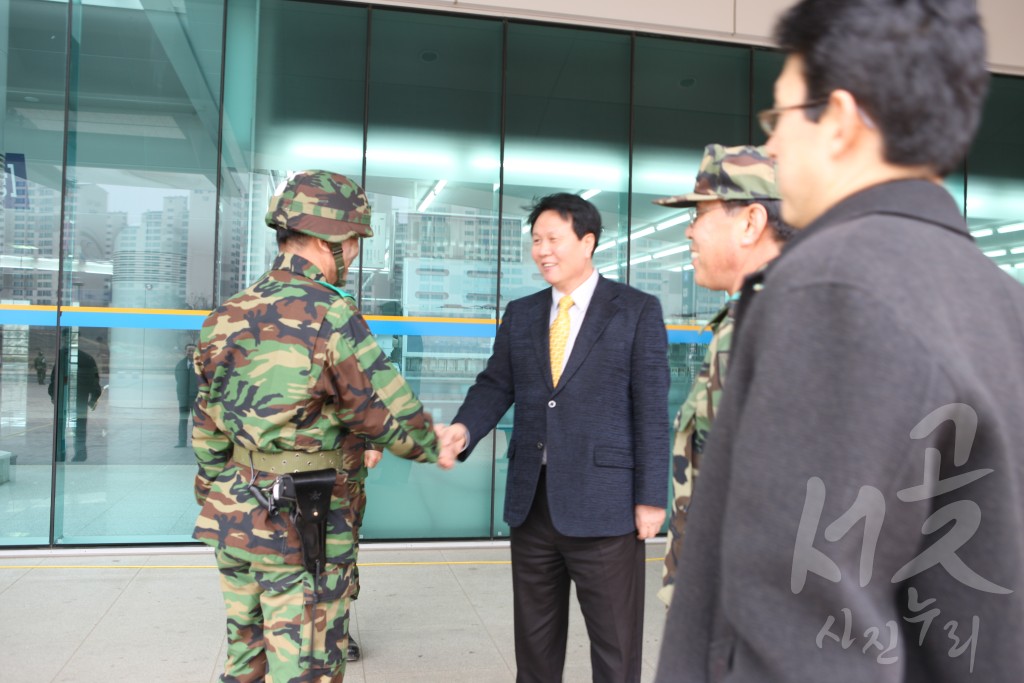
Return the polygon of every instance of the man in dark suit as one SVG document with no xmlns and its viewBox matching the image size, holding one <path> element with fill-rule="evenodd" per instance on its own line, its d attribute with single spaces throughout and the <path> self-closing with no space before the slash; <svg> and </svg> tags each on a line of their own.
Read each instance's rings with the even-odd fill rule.
<svg viewBox="0 0 1024 683">
<path fill-rule="evenodd" d="M 179 422 L 177 448 L 187 447 L 188 441 L 188 422 L 198 391 L 198 377 L 194 368 L 193 356 L 196 348 L 195 344 L 190 343 L 186 345 L 183 358 L 179 360 L 175 367 L 176 390 L 179 409 Z"/>
<path fill-rule="evenodd" d="M 79 347 L 75 356 L 75 365 L 73 370 L 65 362 L 65 351 L 61 351 L 57 362 L 52 368 L 48 388 L 48 394 L 53 402 L 58 399 L 57 382 L 58 365 L 65 364 L 62 373 L 62 383 L 66 394 L 69 383 L 69 375 L 71 375 L 71 383 L 74 387 L 75 398 L 74 456 L 71 461 L 80 462 L 87 460 L 87 436 L 89 412 L 95 408 L 103 392 L 97 363 L 93 357 Z M 63 449 L 58 449 L 57 460 L 64 461 L 65 454 Z"/>
<path fill-rule="evenodd" d="M 593 205 L 575 195 L 560 193 L 540 199 L 529 216 L 533 238 L 532 257 L 551 288 L 509 303 L 498 332 L 492 355 L 451 424 L 442 433 L 442 444 L 464 459 L 514 403 L 515 407 L 504 516 L 511 530 L 517 681 L 545 683 L 561 680 L 567 637 L 570 582 L 574 582 L 590 638 L 593 681 L 626 683 L 640 680 L 644 589 L 644 539 L 656 536 L 665 518 L 669 461 L 667 334 L 657 298 L 598 275 L 591 260 L 601 232 L 601 216 Z M 441 465 L 453 465 L 454 454 Z"/>
</svg>

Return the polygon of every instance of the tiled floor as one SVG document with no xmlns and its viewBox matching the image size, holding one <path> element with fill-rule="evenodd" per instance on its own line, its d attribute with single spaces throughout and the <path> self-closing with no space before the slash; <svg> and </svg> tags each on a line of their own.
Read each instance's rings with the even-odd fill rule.
<svg viewBox="0 0 1024 683">
<path fill-rule="evenodd" d="M 194 548 L 20 554 L 0 551 L 0 679 L 7 683 L 135 683 L 206 683 L 218 680 L 224 656 L 224 614 L 211 552 Z M 446 547 L 366 545 L 361 552 L 362 596 L 353 604 L 352 629 L 363 649 L 363 660 L 348 666 L 346 682 L 409 683 L 416 682 L 481 683 L 514 681 L 511 577 L 506 544 L 467 545 Z M 654 595 L 660 579 L 662 542 L 648 544 L 646 607 L 643 681 L 652 681 L 666 610 Z M 589 649 L 585 628 L 574 603 L 564 681 L 590 681 Z"/>
</svg>

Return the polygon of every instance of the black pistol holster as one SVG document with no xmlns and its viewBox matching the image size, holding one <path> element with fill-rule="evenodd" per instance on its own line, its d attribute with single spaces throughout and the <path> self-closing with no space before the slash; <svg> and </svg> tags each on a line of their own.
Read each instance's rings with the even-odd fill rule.
<svg viewBox="0 0 1024 683">
<path fill-rule="evenodd" d="M 286 501 L 293 501 L 290 517 L 299 535 L 304 568 L 318 578 L 326 563 L 326 542 L 327 520 L 337 471 L 332 468 L 281 475 L 275 483 L 275 498 Z"/>
</svg>

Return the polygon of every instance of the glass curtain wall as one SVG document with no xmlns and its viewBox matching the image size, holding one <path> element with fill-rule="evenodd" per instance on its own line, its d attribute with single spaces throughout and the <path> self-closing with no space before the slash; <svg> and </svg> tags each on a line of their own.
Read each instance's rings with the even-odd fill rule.
<svg viewBox="0 0 1024 683">
<path fill-rule="evenodd" d="M 378 10 L 371 11 L 365 187 L 373 209 L 374 238 L 363 241 L 360 290 L 362 311 L 369 315 L 380 345 L 403 373 L 437 423 L 450 423 L 474 378 L 488 358 L 496 328 L 496 291 L 498 266 L 514 253 L 507 243 L 513 233 L 518 240 L 518 221 L 499 220 L 498 201 L 499 179 L 502 43 L 502 22 Z M 387 455 L 367 479 L 368 504 L 363 534 L 375 538 L 489 537 L 495 448 L 503 448 L 503 434 L 493 434 L 476 448 L 472 457 L 448 473 Z"/>
<path fill-rule="evenodd" d="M 267 268 L 277 248 L 263 221 L 268 198 L 289 171 L 323 167 L 361 180 L 374 206 L 374 232 L 345 286 L 357 296 L 378 339 L 439 422 L 449 421 L 489 354 L 501 312 L 510 300 L 546 287 L 530 257 L 528 206 L 542 195 L 562 190 L 587 196 L 599 207 L 606 225 L 595 260 L 601 273 L 659 296 L 665 311 L 673 376 L 669 411 L 676 412 L 704 352 L 702 326 L 723 299 L 692 284 L 683 214 L 650 203 L 658 197 L 690 190 L 705 144 L 764 143 L 752 113 L 769 106 L 782 55 L 766 49 L 493 19 L 294 0 L 122 0 L 0 0 L 0 145 L 4 174 L 0 255 L 0 510 L 0 546 L 87 545 L 188 542 L 195 517 L 186 353 L 207 310 L 252 282 Z M 370 478 L 367 539 L 504 537 L 503 502 L 511 413 L 466 462 L 449 473 L 387 457 Z M 996 76 L 976 142 L 964 166 L 945 183 L 965 212 L 979 248 L 1016 279 L 1024 282 L 1024 173 L 1014 161 L 1024 156 L 1024 78 Z"/>
<path fill-rule="evenodd" d="M 0 116 L 0 154 L 4 154 L 3 239 L 0 250 L 0 312 L 3 316 L 0 374 L 0 512 L 6 521 L 0 528 L 0 545 L 42 545 L 49 544 L 53 474 L 55 409 L 49 393 L 59 348 L 56 329 L 61 241 L 66 66 L 68 38 L 68 14 L 66 5 L 28 0 L 0 1 L 0 63 Z"/>
<path fill-rule="evenodd" d="M 61 312 L 61 367 L 77 362 L 78 386 L 60 396 L 74 434 L 74 454 L 64 458 L 64 491 L 56 491 L 64 512 L 55 516 L 55 541 L 78 544 L 188 539 L 192 525 L 187 512 L 194 472 L 187 434 L 190 377 L 186 373 L 188 344 L 196 338 L 189 309 L 206 308 L 212 299 L 223 4 L 215 0 L 188 0 L 156 9 L 121 9 L 85 3 L 72 5 L 72 40 L 65 196 L 65 234 Z M 90 262 L 108 263 L 109 270 L 88 268 Z"/>
<path fill-rule="evenodd" d="M 221 250 L 218 302 L 245 288 L 266 271 L 277 252 L 273 231 L 265 225 L 265 216 L 270 196 L 291 172 L 324 168 L 362 181 L 365 73 L 368 11 L 364 8 L 276 0 L 257 2 L 231 0 L 228 4 L 228 48 L 226 54 L 225 115 L 220 242 Z M 359 286 L 351 281 L 343 285 L 354 290 Z"/>
<path fill-rule="evenodd" d="M 9 112 L 3 124 L 14 195 L 4 201 L 3 290 L 3 417 L 0 449 L 10 454 L 0 492 L 0 509 L 16 513 L 1 531 L 3 544 L 60 544 L 144 543 L 188 540 L 194 518 L 191 488 L 195 468 L 181 422 L 188 420 L 176 370 L 194 333 L 196 317 L 189 309 L 206 307 L 212 299 L 223 4 L 218 0 L 188 0 L 150 10 L 142 3 L 47 2 L 39 0 L 3 2 L 8 54 L 5 93 Z M 14 315 L 27 324 L 7 325 Z"/>
</svg>

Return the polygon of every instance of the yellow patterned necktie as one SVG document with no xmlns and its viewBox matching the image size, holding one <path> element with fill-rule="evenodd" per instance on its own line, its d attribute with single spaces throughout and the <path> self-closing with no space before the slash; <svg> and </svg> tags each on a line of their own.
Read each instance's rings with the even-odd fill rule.
<svg viewBox="0 0 1024 683">
<path fill-rule="evenodd" d="M 561 298 L 558 305 L 558 315 L 550 326 L 549 337 L 549 348 L 553 386 L 557 386 L 563 368 L 566 349 L 570 328 L 569 308 L 574 304 L 571 296 L 566 295 Z"/>
</svg>

